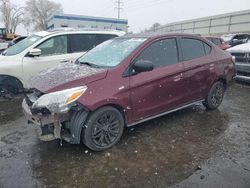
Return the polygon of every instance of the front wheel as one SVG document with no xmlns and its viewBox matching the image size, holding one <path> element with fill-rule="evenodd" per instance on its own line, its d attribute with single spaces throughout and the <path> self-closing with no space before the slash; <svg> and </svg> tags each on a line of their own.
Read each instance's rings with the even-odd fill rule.
<svg viewBox="0 0 250 188">
<path fill-rule="evenodd" d="M 84 144 L 91 149 L 95 151 L 99 151 L 107 149 L 111 147 L 117 143 L 121 137 L 123 132 L 124 126 L 124 120 L 123 116 L 120 112 L 120 111 L 115 108 L 108 106 L 99 109 L 91 114 L 86 123 L 82 132 L 82 139 Z"/>
<path fill-rule="evenodd" d="M 5 99 L 10 99 L 14 98 L 17 94 L 19 94 L 18 88 L 11 86 L 1 86 L 0 84 L 0 97 L 7 98 Z"/>
<path fill-rule="evenodd" d="M 19 80 L 13 79 L 8 79 L 4 80 L 4 85 L 1 85 L 0 83 L 0 97 L 7 98 L 7 99 L 11 99 L 20 94 L 22 94 L 22 93 L 24 89 L 22 84 Z"/>
<path fill-rule="evenodd" d="M 223 83 L 219 81 L 218 81 L 214 83 L 209 92 L 206 98 L 204 103 L 203 103 L 209 110 L 213 110 L 218 108 L 222 102 L 224 96 L 225 88 Z"/>
</svg>

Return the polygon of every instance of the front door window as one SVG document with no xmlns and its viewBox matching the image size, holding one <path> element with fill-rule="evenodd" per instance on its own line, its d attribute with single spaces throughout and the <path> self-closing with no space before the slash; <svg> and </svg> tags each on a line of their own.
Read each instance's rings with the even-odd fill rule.
<svg viewBox="0 0 250 188">
<path fill-rule="evenodd" d="M 57 36 L 49 39 L 44 42 L 35 48 L 41 49 L 40 50 L 42 51 L 42 55 L 40 56 L 49 56 L 65 54 L 67 53 L 67 36 L 63 35 L 64 36 Z"/>
</svg>

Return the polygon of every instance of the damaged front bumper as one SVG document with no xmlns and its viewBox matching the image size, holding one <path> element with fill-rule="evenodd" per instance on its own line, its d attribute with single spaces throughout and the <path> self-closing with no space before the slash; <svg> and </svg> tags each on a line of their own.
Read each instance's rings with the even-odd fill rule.
<svg viewBox="0 0 250 188">
<path fill-rule="evenodd" d="M 79 144 L 80 142 L 80 138 L 82 127 L 80 127 L 76 125 L 70 123 L 70 120 L 74 114 L 74 113 L 78 113 L 76 112 L 83 109 L 81 108 L 75 108 L 75 110 L 70 111 L 66 113 L 59 114 L 45 113 L 41 111 L 34 111 L 31 106 L 32 105 L 28 105 L 27 99 L 24 99 L 22 103 L 23 112 L 28 121 L 28 123 L 31 123 L 40 126 L 42 133 L 40 137 L 40 140 L 45 141 L 51 141 L 57 139 L 61 139 L 66 141 L 72 144 Z"/>
<path fill-rule="evenodd" d="M 68 121 L 70 119 L 70 115 L 68 113 L 64 114 L 45 114 L 45 115 L 40 113 L 34 114 L 32 112 L 31 107 L 27 104 L 26 100 L 23 100 L 22 106 L 23 110 L 23 112 L 29 123 L 32 123 L 40 126 L 43 132 L 43 130 L 49 134 L 45 134 L 42 132 L 40 139 L 44 141 L 48 141 L 56 139 L 62 139 L 63 137 L 62 138 L 63 135 L 61 134 L 62 122 Z M 53 127 L 50 131 L 48 130 L 44 130 L 49 126 Z M 51 131 L 52 129 L 53 131 L 53 132 Z"/>
</svg>

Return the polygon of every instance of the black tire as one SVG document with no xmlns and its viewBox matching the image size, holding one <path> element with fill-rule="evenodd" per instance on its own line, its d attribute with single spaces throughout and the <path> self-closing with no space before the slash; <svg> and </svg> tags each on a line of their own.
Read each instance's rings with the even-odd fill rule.
<svg viewBox="0 0 250 188">
<path fill-rule="evenodd" d="M 214 83 L 211 88 L 203 104 L 205 104 L 203 105 L 207 107 L 206 108 L 210 110 L 214 110 L 218 108 L 222 102 L 223 100 L 225 89 L 225 87 L 223 83 L 219 81 L 218 81 Z"/>
<path fill-rule="evenodd" d="M 106 107 L 101 108 L 91 114 L 86 123 L 83 129 L 82 134 L 82 139 L 84 144 L 89 148 L 94 151 L 101 151 L 110 148 L 118 142 L 122 135 L 124 128 L 124 120 L 123 116 L 120 112 L 119 110 L 110 106 L 106 106 Z"/>
<path fill-rule="evenodd" d="M 6 83 L 4 85 L 0 85 L 0 92 L 10 96 L 14 96 L 18 94 L 20 94 L 24 91 L 22 83 L 18 80 L 13 78 L 9 78 L 3 81 Z"/>
<path fill-rule="evenodd" d="M 11 99 L 15 97 L 18 93 L 17 90 L 18 92 L 17 88 L 9 86 L 1 86 L 0 84 L 0 97 L 6 98 L 7 99 Z"/>
</svg>

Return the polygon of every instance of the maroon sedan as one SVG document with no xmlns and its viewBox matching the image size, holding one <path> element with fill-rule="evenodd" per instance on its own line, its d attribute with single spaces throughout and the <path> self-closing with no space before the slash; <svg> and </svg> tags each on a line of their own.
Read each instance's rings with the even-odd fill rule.
<svg viewBox="0 0 250 188">
<path fill-rule="evenodd" d="M 161 116 L 197 103 L 202 102 L 209 109 L 214 110 L 221 104 L 225 90 L 235 74 L 234 63 L 231 55 L 218 49 L 215 45 L 198 36 L 183 34 L 142 34 L 140 35 L 129 35 L 117 38 L 104 42 L 81 57 L 74 63 L 66 63 L 42 73 L 32 80 L 34 87 L 33 92 L 27 96 L 23 102 L 23 110 L 29 121 L 41 126 L 42 132 L 41 140 L 63 139 L 72 144 L 79 144 L 81 141 L 92 150 L 99 151 L 112 147 L 121 138 L 124 128 Z"/>
</svg>

